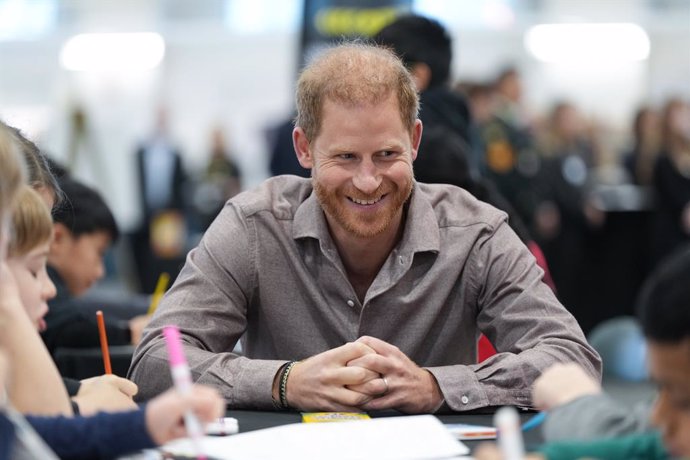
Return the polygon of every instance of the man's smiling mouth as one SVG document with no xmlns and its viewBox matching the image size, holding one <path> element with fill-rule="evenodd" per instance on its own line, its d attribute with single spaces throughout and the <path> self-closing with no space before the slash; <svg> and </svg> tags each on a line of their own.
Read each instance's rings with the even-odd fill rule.
<svg viewBox="0 0 690 460">
<path fill-rule="evenodd" d="M 357 204 L 362 205 L 371 205 L 375 204 L 385 197 L 385 194 L 377 198 L 371 199 L 365 200 L 367 199 L 359 199 L 352 197 L 348 197 L 351 201 Z"/>
</svg>

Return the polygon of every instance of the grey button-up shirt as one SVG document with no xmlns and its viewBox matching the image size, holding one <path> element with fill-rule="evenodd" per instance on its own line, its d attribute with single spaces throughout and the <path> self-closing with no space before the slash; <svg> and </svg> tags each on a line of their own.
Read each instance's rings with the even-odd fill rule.
<svg viewBox="0 0 690 460">
<path fill-rule="evenodd" d="M 154 315 L 133 358 L 129 376 L 139 385 L 141 399 L 160 393 L 171 386 L 162 327 L 171 324 L 179 325 L 194 381 L 218 387 L 232 408 L 273 408 L 271 393 L 274 376 L 285 360 L 300 360 L 369 334 L 399 347 L 405 354 L 435 375 L 448 406 L 454 410 L 468 410 L 489 405 L 530 405 L 530 386 L 543 369 L 555 362 L 576 361 L 597 377 L 601 366 L 597 353 L 588 345 L 578 324 L 542 281 L 542 269 L 506 223 L 506 214 L 473 198 L 468 192 L 453 186 L 416 183 L 409 202 L 402 239 L 389 256 L 360 303 L 346 273 L 309 180 L 290 176 L 281 176 L 267 180 L 261 187 L 231 199 L 205 234 L 198 247 L 190 252 L 183 270 Z M 480 332 L 485 333 L 500 353 L 477 365 L 476 343 Z M 231 352 L 241 337 L 244 357 Z"/>
</svg>

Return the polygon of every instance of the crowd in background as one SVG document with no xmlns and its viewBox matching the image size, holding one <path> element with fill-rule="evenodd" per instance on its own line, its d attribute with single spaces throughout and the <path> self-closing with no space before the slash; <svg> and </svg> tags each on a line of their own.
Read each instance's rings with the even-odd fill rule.
<svg viewBox="0 0 690 460">
<path fill-rule="evenodd" d="M 672 96 L 661 106 L 642 106 L 633 117 L 628 138 L 623 145 L 616 145 L 606 138 L 606 130 L 594 119 L 588 119 L 573 101 L 555 101 L 546 115 L 530 118 L 523 108 L 519 73 L 514 69 L 507 69 L 492 83 L 461 83 L 455 88 L 467 95 L 474 121 L 472 152 L 478 175 L 491 181 L 511 204 L 545 254 L 560 298 L 576 316 L 586 331 L 608 317 L 631 313 L 638 285 L 656 264 L 690 239 L 690 108 L 689 101 Z"/>
</svg>

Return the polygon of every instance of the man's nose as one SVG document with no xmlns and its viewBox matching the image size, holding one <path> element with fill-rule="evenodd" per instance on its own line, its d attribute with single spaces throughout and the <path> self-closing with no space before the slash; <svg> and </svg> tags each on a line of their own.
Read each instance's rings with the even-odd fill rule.
<svg viewBox="0 0 690 460">
<path fill-rule="evenodd" d="M 358 167 L 355 175 L 353 179 L 353 184 L 357 189 L 366 194 L 373 194 L 378 189 L 382 182 L 382 178 L 374 162 L 370 159 L 364 159 Z"/>
</svg>

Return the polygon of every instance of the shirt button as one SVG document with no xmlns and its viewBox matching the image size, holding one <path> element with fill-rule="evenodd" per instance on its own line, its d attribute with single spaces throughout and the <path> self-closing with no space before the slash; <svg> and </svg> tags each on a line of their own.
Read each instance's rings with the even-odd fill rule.
<svg viewBox="0 0 690 460">
<path fill-rule="evenodd" d="M 355 306 L 355 302 L 352 300 L 347 300 L 347 305 L 351 307 L 354 307 Z"/>
<path fill-rule="evenodd" d="M 466 395 L 465 395 L 464 394 L 461 398 L 461 402 L 466 405 L 467 403 L 468 405 L 469 399 Z"/>
</svg>

